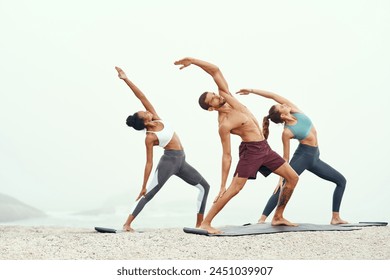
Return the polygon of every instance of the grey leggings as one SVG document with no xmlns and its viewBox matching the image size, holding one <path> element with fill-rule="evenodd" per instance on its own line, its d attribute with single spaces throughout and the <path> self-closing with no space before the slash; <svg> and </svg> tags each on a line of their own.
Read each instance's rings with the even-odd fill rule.
<svg viewBox="0 0 390 280">
<path fill-rule="evenodd" d="M 299 144 L 290 162 L 291 167 L 295 170 L 298 175 L 302 174 L 306 169 L 319 177 L 328 181 L 334 182 L 336 185 L 333 195 L 332 212 L 339 212 L 341 202 L 345 188 L 346 184 L 346 180 L 343 175 L 333 168 L 324 162 L 319 158 L 320 154 L 318 147 L 315 147 L 302 144 Z M 280 191 L 280 187 L 277 192 L 271 196 L 266 205 L 263 211 L 263 215 L 268 216 L 274 209 L 277 205 Z"/>
<path fill-rule="evenodd" d="M 206 181 L 197 170 L 196 170 L 185 161 L 185 155 L 184 151 L 178 150 L 165 150 L 163 155 L 160 160 L 156 169 L 153 180 L 148 187 L 145 195 L 133 206 L 132 215 L 135 217 L 141 212 L 144 207 L 156 194 L 163 186 L 172 175 L 175 175 L 182 179 L 189 184 L 194 186 L 199 189 L 199 193 L 197 203 L 197 209 L 199 214 L 203 214 L 205 210 L 209 189 L 210 187 Z"/>
</svg>

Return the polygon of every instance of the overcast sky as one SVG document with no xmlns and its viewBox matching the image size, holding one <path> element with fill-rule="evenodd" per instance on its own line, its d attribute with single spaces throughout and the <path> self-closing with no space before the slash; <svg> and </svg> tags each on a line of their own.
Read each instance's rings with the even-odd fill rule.
<svg viewBox="0 0 390 280">
<path fill-rule="evenodd" d="M 191 1 L 104 1 L 0 0 L 0 191 L 46 211 L 85 210 L 100 206 L 110 197 L 127 196 L 132 202 L 140 191 L 145 160 L 144 134 L 126 127 L 125 120 L 128 115 L 143 108 L 123 82 L 118 79 L 114 66 L 120 66 L 151 100 L 161 117 L 173 124 L 184 145 L 188 162 L 200 171 L 212 187 L 208 207 L 220 188 L 221 147 L 217 129 L 217 113 L 203 111 L 197 104 L 198 95 L 207 90 L 216 91 L 216 86 L 206 73 L 193 66 L 181 71 L 172 62 L 187 55 L 212 62 L 221 68 L 232 92 L 244 87 L 259 88 L 279 93 L 292 101 L 311 118 L 318 131 L 321 158 L 341 172 L 347 179 L 347 187 L 341 208 L 342 218 L 355 222 L 361 220 L 388 220 L 390 212 L 389 158 L 390 152 L 388 142 L 389 131 L 390 57 L 390 2 L 385 0 L 314 1 L 308 0 L 282 1 Z M 325 221 L 330 220 L 331 202 L 334 185 L 304 172 L 288 207 L 289 219 L 302 221 L 310 213 Z M 275 175 L 264 178 L 259 174 L 257 181 L 249 181 L 242 192 L 232 200 L 226 211 L 240 211 L 254 219 L 258 217 L 278 180 Z M 173 177 L 159 197 L 161 201 L 182 201 L 192 203 L 195 199 L 195 190 Z M 256 96 L 236 96 L 261 120 L 273 103 Z M 281 136 L 282 126 L 271 124 L 269 144 L 278 152 L 282 153 Z M 232 135 L 233 173 L 237 161 L 240 139 Z M 155 167 L 162 153 L 161 148 L 155 148 Z M 292 152 L 298 144 L 293 141 Z"/>
</svg>

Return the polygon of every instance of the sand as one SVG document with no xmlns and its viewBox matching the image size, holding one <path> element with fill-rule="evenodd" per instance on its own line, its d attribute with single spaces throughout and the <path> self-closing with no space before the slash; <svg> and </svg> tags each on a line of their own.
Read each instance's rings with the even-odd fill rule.
<svg viewBox="0 0 390 280">
<path fill-rule="evenodd" d="M 389 226 L 381 227 L 367 227 L 356 231 L 332 232 L 297 232 L 234 237 L 209 237 L 183 233 L 181 228 L 155 229 L 146 229 L 142 232 L 132 233 L 107 234 L 97 233 L 94 229 L 76 228 L 44 227 L 9 226 L 2 225 L 0 229 L 0 260 L 7 260 L 390 260 L 390 230 Z"/>
</svg>

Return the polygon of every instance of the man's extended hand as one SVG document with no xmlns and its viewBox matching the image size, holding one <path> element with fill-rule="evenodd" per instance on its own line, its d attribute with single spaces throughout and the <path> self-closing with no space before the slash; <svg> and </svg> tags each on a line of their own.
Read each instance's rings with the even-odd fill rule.
<svg viewBox="0 0 390 280">
<path fill-rule="evenodd" d="M 241 89 L 237 92 L 236 93 L 236 94 L 245 95 L 247 95 L 253 91 L 250 89 Z"/>
<path fill-rule="evenodd" d="M 219 193 L 215 199 L 214 199 L 213 203 L 216 203 L 218 199 L 222 197 L 226 192 L 226 188 L 221 188 Z"/>
</svg>

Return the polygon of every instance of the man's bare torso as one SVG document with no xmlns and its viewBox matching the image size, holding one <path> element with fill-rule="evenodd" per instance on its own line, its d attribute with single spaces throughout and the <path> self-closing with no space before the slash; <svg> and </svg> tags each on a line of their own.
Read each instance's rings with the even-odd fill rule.
<svg viewBox="0 0 390 280">
<path fill-rule="evenodd" d="M 229 112 L 225 114 L 221 114 L 218 119 L 220 128 L 223 127 L 229 130 L 231 134 L 234 134 L 240 136 L 243 142 L 260 141 L 264 140 L 264 137 L 258 123 L 256 119 L 250 111 L 245 107 L 241 110 L 231 108 Z"/>
</svg>

